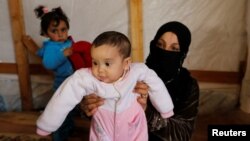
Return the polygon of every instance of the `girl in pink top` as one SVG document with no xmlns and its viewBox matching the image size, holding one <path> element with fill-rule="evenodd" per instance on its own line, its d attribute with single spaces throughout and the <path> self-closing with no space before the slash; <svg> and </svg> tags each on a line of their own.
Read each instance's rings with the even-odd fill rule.
<svg viewBox="0 0 250 141">
<path fill-rule="evenodd" d="M 73 75 L 66 79 L 53 96 L 46 107 L 45 111 L 42 114 L 37 121 L 37 133 L 40 135 L 48 135 L 60 126 L 69 112 L 80 102 L 83 96 L 91 93 L 95 93 L 106 99 L 104 105 L 100 106 L 97 112 L 95 113 L 91 122 L 90 133 L 90 141 L 147 141 L 148 139 L 147 124 L 145 114 L 141 106 L 137 101 L 137 97 L 135 94 L 131 94 L 137 81 L 144 81 L 149 87 L 149 97 L 154 106 L 161 114 L 163 118 L 168 118 L 173 115 L 173 104 L 168 92 L 160 78 L 156 74 L 155 72 L 142 63 L 131 63 L 130 52 L 131 54 L 131 46 L 127 37 L 119 32 L 110 31 L 100 34 L 94 41 L 91 49 L 92 63 L 92 68 L 86 68 L 76 71 Z"/>
</svg>

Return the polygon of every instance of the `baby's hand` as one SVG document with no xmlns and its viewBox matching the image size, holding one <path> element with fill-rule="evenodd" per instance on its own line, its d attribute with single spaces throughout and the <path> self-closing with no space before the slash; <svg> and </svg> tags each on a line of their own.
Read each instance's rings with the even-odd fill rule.
<svg viewBox="0 0 250 141">
<path fill-rule="evenodd" d="M 37 127 L 36 133 L 41 136 L 47 136 L 51 134 L 51 133 L 38 128 Z"/>
<path fill-rule="evenodd" d="M 65 56 L 67 56 L 65 57 L 72 55 L 73 53 L 73 52 L 72 48 L 67 48 L 63 51 L 64 55 Z"/>
</svg>

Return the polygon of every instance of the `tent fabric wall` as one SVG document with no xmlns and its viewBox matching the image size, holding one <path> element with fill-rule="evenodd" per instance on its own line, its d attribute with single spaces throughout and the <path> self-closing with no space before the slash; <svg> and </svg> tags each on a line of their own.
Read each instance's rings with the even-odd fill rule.
<svg viewBox="0 0 250 141">
<path fill-rule="evenodd" d="M 192 42 L 190 47 L 190 51 L 184 64 L 187 68 L 195 70 L 204 70 L 227 71 L 238 72 L 240 66 L 240 62 L 246 58 L 247 46 L 246 21 L 247 0 L 202 0 L 204 1 L 196 0 L 177 0 L 173 1 L 159 0 L 155 1 L 149 0 L 143 0 L 143 33 L 144 61 L 148 55 L 149 43 L 154 36 L 159 26 L 166 22 L 174 20 L 181 21 L 189 27 L 192 33 Z M 37 0 L 23 0 L 24 19 L 26 34 L 30 35 L 35 40 L 38 45 L 41 45 L 44 38 L 40 36 L 40 19 L 36 18 L 33 9 L 40 4 L 47 5 L 49 9 L 59 6 L 61 6 L 70 19 L 70 33 L 76 41 L 83 40 L 92 41 L 100 33 L 107 30 L 114 30 L 119 31 L 129 36 L 129 8 L 128 1 L 120 0 L 76 0 L 72 1 L 64 0 L 45 0 L 41 1 Z M 0 17 L 0 39 L 1 43 L 0 62 L 15 62 L 13 46 L 11 34 L 10 22 L 8 10 L 8 0 L 2 0 L 0 3 L 0 12 L 3 13 Z M 246 90 L 249 94 L 249 75 L 245 75 L 243 82 L 242 90 Z M 36 64 L 36 60 L 31 57 L 29 61 Z M 208 88 L 214 89 L 220 85 L 214 85 Z M 237 93 L 240 93 L 237 86 Z M 250 103 L 248 99 L 245 103 Z M 249 73 L 249 64 L 247 69 Z"/>
<path fill-rule="evenodd" d="M 1 0 L 0 3 L 0 37 L 1 47 L 0 58 L 0 62 L 15 62 L 15 60 L 14 56 L 15 56 L 13 44 L 11 31 L 10 24 L 11 26 L 10 20 L 8 6 L 8 1 L 6 0 Z"/>
<path fill-rule="evenodd" d="M 168 21 L 177 20 L 182 22 L 188 26 L 192 33 L 192 41 L 185 65 L 190 69 L 202 70 L 231 71 L 238 71 L 239 69 L 240 61 L 244 59 L 246 55 L 247 44 L 245 27 L 246 9 L 246 0 L 226 0 L 189 0 L 185 1 L 181 0 L 170 1 L 162 0 L 153 1 L 149 0 L 143 0 L 143 34 L 144 39 L 143 43 L 144 47 L 144 59 L 148 56 L 149 43 L 159 26 Z M 107 30 L 117 30 L 129 36 L 129 19 L 128 2 L 121 0 L 110 0 L 106 1 L 96 0 L 76 0 L 72 1 L 62 0 L 53 0 L 55 1 L 45 0 L 41 1 L 37 0 L 24 0 L 23 4 L 26 34 L 30 35 L 40 46 L 44 38 L 39 35 L 40 27 L 40 20 L 35 17 L 33 10 L 38 5 L 43 4 L 50 8 L 61 6 L 70 19 L 70 34 L 77 40 L 86 40 L 91 42 L 100 33 Z M 13 47 L 11 38 L 10 23 L 8 18 L 7 0 L 3 0 L 0 5 L 1 14 L 0 38 L 2 42 L 2 49 L 8 53 L 0 52 L 0 60 L 3 62 L 14 62 Z"/>
<path fill-rule="evenodd" d="M 245 22 L 246 0 L 226 0 L 189 0 L 185 1 L 181 0 L 170 1 L 162 0 L 153 1 L 149 0 L 143 0 L 143 8 L 144 56 L 144 60 L 148 54 L 148 46 L 155 33 L 159 26 L 168 21 L 177 20 L 182 22 L 188 26 L 192 32 L 192 41 L 190 51 L 187 57 L 185 64 L 189 69 L 206 70 L 238 71 L 240 62 L 246 55 L 246 39 Z M 70 19 L 70 34 L 77 40 L 86 40 L 91 42 L 100 33 L 107 30 L 116 30 L 122 32 L 127 35 L 129 35 L 129 29 L 128 5 L 127 1 L 119 0 L 110 0 L 106 1 L 96 0 L 76 0 L 72 1 L 62 0 L 53 0 L 55 1 L 45 0 L 41 1 L 37 0 L 24 0 L 23 4 L 26 33 L 30 35 L 40 46 L 44 38 L 39 35 L 39 28 L 40 20 L 36 18 L 33 11 L 36 6 L 40 4 L 47 5 L 50 9 L 54 7 L 61 6 Z M 3 62 L 14 62 L 13 47 L 10 31 L 7 6 L 7 0 L 3 0 L 0 5 L 1 9 L 1 13 L 6 13 L 1 15 L 1 28 L 0 38 L 3 43 L 2 49 L 9 54 L 1 52 L 0 55 L 0 59 Z"/>
<path fill-rule="evenodd" d="M 201 0 L 176 0 L 172 1 L 160 0 L 155 1 L 149 0 L 144 0 L 144 43 L 145 57 L 147 56 L 149 47 L 148 47 L 150 40 L 152 40 L 159 26 L 166 22 L 174 20 L 181 21 L 189 27 L 192 33 L 192 41 L 190 47 L 190 51 L 184 64 L 186 66 L 190 69 L 197 70 L 206 70 L 229 71 L 239 71 L 240 60 L 245 59 L 247 46 L 246 41 L 245 21 L 246 15 L 245 16 L 246 8 L 246 0 Z"/>
</svg>

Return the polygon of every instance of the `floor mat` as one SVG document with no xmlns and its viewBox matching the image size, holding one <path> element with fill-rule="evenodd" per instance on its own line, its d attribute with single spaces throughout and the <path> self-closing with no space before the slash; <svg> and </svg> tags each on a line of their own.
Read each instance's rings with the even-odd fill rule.
<svg viewBox="0 0 250 141">
<path fill-rule="evenodd" d="M 0 141 L 53 141 L 48 137 L 41 137 L 37 135 L 29 134 L 23 134 L 7 133 L 0 133 Z"/>
</svg>

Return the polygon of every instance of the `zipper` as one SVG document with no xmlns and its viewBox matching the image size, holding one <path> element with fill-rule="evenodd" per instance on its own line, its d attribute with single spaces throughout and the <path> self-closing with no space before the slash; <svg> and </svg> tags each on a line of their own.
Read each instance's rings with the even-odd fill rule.
<svg viewBox="0 0 250 141">
<path fill-rule="evenodd" d="M 117 88 L 116 88 L 114 83 L 113 82 L 113 86 L 116 91 L 118 94 L 119 95 L 118 98 L 115 98 L 115 102 L 114 113 L 114 133 L 113 140 L 115 141 L 116 137 L 116 117 L 117 109 L 117 105 L 121 97 L 121 95 Z"/>
</svg>

